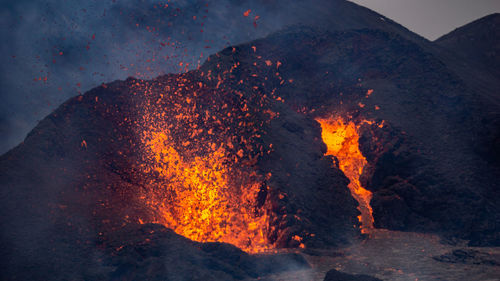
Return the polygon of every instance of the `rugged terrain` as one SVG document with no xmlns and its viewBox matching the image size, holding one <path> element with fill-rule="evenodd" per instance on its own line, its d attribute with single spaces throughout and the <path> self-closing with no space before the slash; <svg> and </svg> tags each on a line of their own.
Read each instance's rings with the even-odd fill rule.
<svg viewBox="0 0 500 281">
<path fill-rule="evenodd" d="M 209 57 L 200 68 L 186 73 L 167 75 L 148 81 L 131 78 L 102 85 L 67 101 L 34 128 L 22 143 L 0 157 L 0 190 L 2 277 L 13 280 L 103 280 L 181 280 L 185 279 L 202 280 L 258 278 L 279 279 L 294 275 L 321 280 L 328 270 L 334 268 L 348 273 L 367 274 L 386 280 L 433 279 L 493 278 L 498 269 L 497 249 L 472 251 L 465 246 L 500 246 L 499 175 L 498 143 L 500 112 L 495 62 L 498 36 L 477 47 L 470 38 L 476 29 L 497 31 L 498 15 L 492 15 L 453 32 L 432 43 L 371 11 L 343 1 L 333 1 L 338 17 L 331 16 L 331 25 L 305 24 L 291 26 L 258 40 L 225 49 Z M 261 239 L 271 253 L 277 248 L 306 248 L 298 254 L 276 255 L 250 255 L 229 244 L 192 242 L 160 224 L 168 225 L 170 217 L 161 214 L 179 199 L 161 191 L 177 184 L 182 188 L 193 182 L 217 180 L 221 170 L 223 179 L 229 178 L 242 185 L 227 186 L 220 190 L 236 190 L 219 207 L 237 211 L 234 226 L 258 233 L 252 226 L 262 218 L 265 225 Z M 367 160 L 361 179 L 362 185 L 374 194 L 371 201 L 375 227 L 389 230 L 372 230 L 368 236 L 360 234 L 355 201 L 347 188 L 348 182 L 334 157 L 324 156 L 327 150 L 321 139 L 321 127 L 314 119 L 337 116 L 359 124 L 359 148 Z M 213 168 L 208 173 L 197 172 L 180 183 L 169 169 L 174 162 L 182 171 Z M 241 247 L 250 249 L 258 242 L 224 233 Z M 248 190 L 256 193 L 254 205 L 239 200 Z M 208 236 L 220 227 L 225 231 L 234 229 L 217 223 L 211 226 Z M 457 245 L 445 247 L 439 239 Z M 205 220 L 208 214 L 190 218 Z M 229 206 L 231 202 L 241 202 L 241 206 Z"/>
</svg>

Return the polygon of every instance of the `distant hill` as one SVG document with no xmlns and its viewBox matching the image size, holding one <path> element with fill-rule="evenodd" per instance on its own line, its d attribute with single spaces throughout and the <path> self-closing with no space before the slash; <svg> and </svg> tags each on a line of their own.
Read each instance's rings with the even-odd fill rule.
<svg viewBox="0 0 500 281">
<path fill-rule="evenodd" d="M 434 41 L 436 47 L 435 51 L 446 63 L 450 69 L 457 73 L 473 92 L 472 98 L 476 99 L 480 104 L 481 111 L 481 131 L 475 143 L 476 151 L 495 166 L 500 168 L 500 62 L 500 14 L 496 13 L 477 20 L 459 28 Z"/>
<path fill-rule="evenodd" d="M 488 68 L 495 75 L 500 76 L 500 14 L 496 13 L 477 20 L 464 26 L 460 27 L 449 33 L 437 39 L 435 43 L 443 47 L 460 55 L 463 59 L 474 62 L 477 65 Z"/>
</svg>

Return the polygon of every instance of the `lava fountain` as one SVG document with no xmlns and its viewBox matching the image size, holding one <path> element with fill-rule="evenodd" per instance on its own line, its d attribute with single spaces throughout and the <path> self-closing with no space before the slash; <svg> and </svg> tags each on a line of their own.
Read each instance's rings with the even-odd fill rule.
<svg viewBox="0 0 500 281">
<path fill-rule="evenodd" d="M 162 224 L 187 238 L 200 242 L 226 242 L 252 253 L 265 251 L 273 247 L 267 236 L 269 228 L 269 207 L 265 197 L 268 189 L 265 176 L 256 172 L 255 163 L 267 151 L 259 141 L 262 133 L 259 131 L 270 118 L 261 109 L 266 107 L 264 98 L 257 94 L 248 98 L 237 92 L 215 89 L 181 76 L 153 86 L 147 85 L 138 86 L 139 90 L 148 92 L 148 97 L 142 108 L 139 132 L 141 139 L 144 162 L 140 168 L 144 179 L 144 190 L 140 198 L 151 214 L 141 221 Z"/>
<path fill-rule="evenodd" d="M 359 149 L 359 142 L 358 127 L 353 121 L 345 121 L 340 117 L 335 118 L 319 118 L 315 120 L 321 124 L 322 130 L 322 138 L 327 147 L 327 155 L 331 155 L 337 157 L 339 163 L 339 167 L 350 180 L 349 186 L 352 196 L 359 202 L 358 210 L 362 213 L 358 218 L 361 224 L 362 233 L 368 233 L 373 227 L 374 221 L 370 201 L 372 197 L 372 193 L 361 186 L 359 179 L 367 162 Z"/>
<path fill-rule="evenodd" d="M 204 156 L 187 157 L 182 155 L 175 149 L 169 134 L 165 132 L 153 133 L 146 143 L 155 162 L 150 168 L 162 182 L 148 190 L 144 198 L 149 206 L 156 212 L 153 222 L 162 224 L 172 229 L 177 233 L 193 240 L 201 242 L 224 242 L 232 244 L 248 252 L 259 252 L 267 250 L 269 246 L 265 233 L 268 223 L 268 216 L 255 209 L 257 197 L 262 187 L 259 183 L 259 177 L 256 173 L 233 170 L 229 163 L 226 151 L 221 147 L 214 148 L 212 152 Z"/>
</svg>

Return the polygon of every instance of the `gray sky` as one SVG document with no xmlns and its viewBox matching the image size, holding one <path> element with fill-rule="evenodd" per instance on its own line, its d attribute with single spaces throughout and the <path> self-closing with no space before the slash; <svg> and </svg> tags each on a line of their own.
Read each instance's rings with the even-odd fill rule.
<svg viewBox="0 0 500 281">
<path fill-rule="evenodd" d="M 479 18 L 496 12 L 500 12 L 500 0 L 350 0 L 350 1 L 371 9 L 403 25 L 414 32 L 431 40 L 433 40 L 461 26 Z"/>
</svg>

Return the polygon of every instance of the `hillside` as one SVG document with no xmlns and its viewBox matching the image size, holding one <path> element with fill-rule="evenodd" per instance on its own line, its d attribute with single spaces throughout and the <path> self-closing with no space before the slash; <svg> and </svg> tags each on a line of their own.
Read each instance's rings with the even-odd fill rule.
<svg viewBox="0 0 500 281">
<path fill-rule="evenodd" d="M 90 280 L 131 280 L 171 278 L 201 280 L 263 278 L 270 274 L 309 267 L 301 255 L 274 256 L 272 251 L 291 248 L 321 257 L 322 250 L 360 244 L 361 239 L 370 239 L 370 230 L 382 242 L 385 235 L 407 236 L 386 230 L 435 234 L 452 244 L 463 240 L 470 246 L 500 246 L 500 233 L 498 128 L 500 107 L 496 100 L 497 79 L 482 83 L 480 79 L 495 75 L 497 39 L 486 34 L 497 34 L 498 15 L 490 16 L 455 31 L 432 43 L 374 12 L 345 1 L 331 1 L 328 7 L 316 7 L 317 15 L 301 14 L 302 21 L 256 40 L 223 49 L 208 58 L 200 68 L 185 73 L 164 75 L 151 80 L 131 79 L 104 84 L 67 101 L 40 122 L 19 145 L 0 157 L 0 192 L 2 276 L 11 280 L 81 279 Z M 369 207 L 355 209 L 362 202 L 353 189 L 354 183 L 369 202 Z M 367 217 L 378 230 L 362 226 Z M 296 1 L 290 7 L 301 9 L 302 2 Z M 248 255 L 265 252 L 269 255 Z"/>
<path fill-rule="evenodd" d="M 482 18 L 459 28 L 437 39 L 435 43 L 450 51 L 454 52 L 460 55 L 463 59 L 471 62 L 478 66 L 486 68 L 498 77 L 500 74 L 500 60 L 499 56 L 500 50 L 500 34 L 498 30 L 500 23 L 500 14 L 496 13 Z"/>
</svg>

